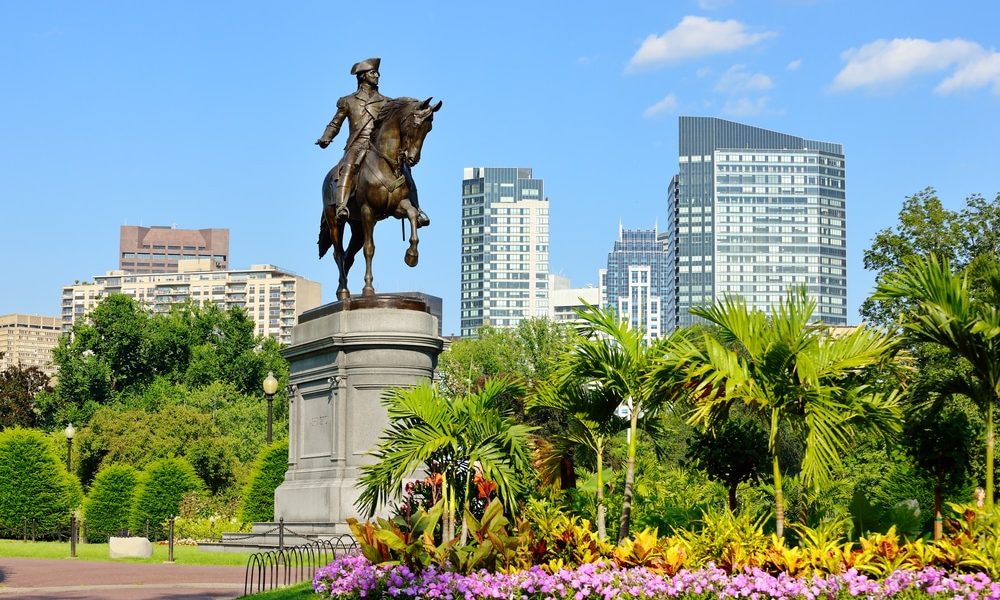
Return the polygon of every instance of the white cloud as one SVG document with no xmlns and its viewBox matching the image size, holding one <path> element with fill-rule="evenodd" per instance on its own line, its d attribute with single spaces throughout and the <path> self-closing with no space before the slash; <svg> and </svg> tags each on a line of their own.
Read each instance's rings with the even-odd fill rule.
<svg viewBox="0 0 1000 600">
<path fill-rule="evenodd" d="M 772 32 L 750 33 L 744 24 L 736 20 L 716 21 L 703 17 L 693 16 L 685 16 L 675 28 L 666 32 L 661 36 L 649 35 L 629 61 L 628 70 L 634 70 L 704 56 L 735 51 L 755 44 L 776 34 Z"/>
<path fill-rule="evenodd" d="M 962 39 L 943 40 L 938 42 L 915 38 L 896 39 L 890 40 L 878 40 L 857 48 L 851 48 L 841 55 L 848 62 L 834 79 L 832 86 L 833 90 L 843 90 L 861 87 L 874 87 L 899 83 L 916 74 L 943 70 L 969 62 L 985 53 L 981 45 Z"/>
<path fill-rule="evenodd" d="M 733 117 L 742 117 L 755 116 L 765 114 L 776 114 L 782 111 L 772 110 L 769 105 L 770 99 L 766 96 L 761 96 L 756 98 L 744 97 L 727 101 L 722 109 L 722 114 Z"/>
<path fill-rule="evenodd" d="M 994 94 L 1000 95 L 1000 53 L 992 52 L 970 62 L 959 68 L 949 77 L 944 80 L 935 88 L 935 92 L 942 94 L 947 94 L 965 88 L 976 88 L 991 86 Z"/>
<path fill-rule="evenodd" d="M 796 59 L 790 62 L 786 65 L 786 70 L 791 71 L 796 71 L 801 67 L 802 63 L 802 59 Z"/>
<path fill-rule="evenodd" d="M 647 118 L 651 118 L 661 113 L 674 111 L 678 105 L 677 97 L 672 93 L 667 95 L 661 100 L 646 109 L 643 113 L 643 117 Z"/>
<path fill-rule="evenodd" d="M 751 73 L 747 72 L 745 65 L 737 64 L 729 68 L 720 78 L 716 84 L 715 89 L 716 91 L 728 93 L 738 93 L 750 91 L 760 91 L 767 90 L 773 87 L 773 83 L 770 77 L 762 73 Z"/>
</svg>

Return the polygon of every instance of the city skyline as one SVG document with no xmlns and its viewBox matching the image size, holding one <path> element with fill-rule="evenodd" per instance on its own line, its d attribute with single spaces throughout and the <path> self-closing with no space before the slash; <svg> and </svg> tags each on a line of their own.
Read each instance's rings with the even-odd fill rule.
<svg viewBox="0 0 1000 600">
<path fill-rule="evenodd" d="M 858 322 L 857 308 L 871 290 L 873 277 L 862 268 L 862 253 L 878 230 L 893 226 L 905 198 L 933 185 L 948 208 L 960 208 L 966 196 L 977 192 L 991 199 L 1000 191 L 1000 160 L 991 147 L 1000 134 L 1000 69 L 992 25 L 1000 9 L 992 4 L 961 2 L 913 8 L 911 4 L 780 0 L 750 4 L 722 0 L 582 5 L 572 10 L 513 1 L 500 14 L 488 6 L 442 5 L 430 10 L 389 2 L 384 9 L 402 13 L 374 28 L 345 26 L 337 7 L 314 1 L 290 6 L 176 3 L 167 5 L 39 3 L 10 5 L 0 26 L 0 42 L 9 92 L 0 101 L 0 126 L 8 143 L 0 150 L 5 229 L 0 248 L 14 285 L 0 291 L 0 313 L 58 314 L 62 286 L 114 268 L 121 224 L 231 229 L 230 265 L 277 264 L 324 285 L 324 302 L 333 301 L 335 270 L 332 260 L 316 260 L 320 184 L 340 148 L 321 151 L 314 145 L 339 98 L 355 89 L 349 66 L 369 56 L 382 56 L 380 91 L 389 96 L 433 97 L 444 101 L 413 174 L 432 225 L 421 232 L 421 266 L 404 267 L 397 227 L 380 227 L 374 274 L 379 291 L 421 291 L 444 298 L 444 334 L 459 333 L 461 221 L 459 178 L 466 165 L 531 166 L 544 180 L 551 207 L 549 270 L 581 286 L 592 284 L 619 227 L 664 229 L 669 178 L 677 171 L 677 116 L 712 116 L 843 145 L 848 158 L 848 322 Z"/>
</svg>

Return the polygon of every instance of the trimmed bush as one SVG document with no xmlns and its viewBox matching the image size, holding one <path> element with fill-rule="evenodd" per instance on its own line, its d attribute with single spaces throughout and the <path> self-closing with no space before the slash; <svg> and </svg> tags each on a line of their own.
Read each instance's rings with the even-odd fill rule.
<svg viewBox="0 0 1000 600">
<path fill-rule="evenodd" d="M 288 440 L 284 439 L 273 443 L 263 449 L 256 460 L 243 496 L 243 502 L 240 517 L 243 522 L 269 522 L 274 520 L 274 491 L 283 482 L 288 466 Z"/>
<path fill-rule="evenodd" d="M 81 487 L 75 477 L 67 473 L 56 449 L 46 435 L 40 431 L 15 427 L 0 432 L 0 531 L 21 531 L 25 518 L 34 521 L 34 527 L 40 537 L 54 537 L 60 533 L 67 534 L 71 511 L 78 507 L 82 497 Z"/>
<path fill-rule="evenodd" d="M 201 490 L 204 486 L 191 465 L 186 460 L 179 458 L 169 458 L 155 461 L 149 464 L 141 475 L 134 497 L 129 524 L 134 535 L 143 535 L 148 522 L 150 539 L 162 539 L 166 532 L 165 524 L 169 517 L 178 515 L 181 502 L 186 492 Z"/>
<path fill-rule="evenodd" d="M 89 542 L 105 542 L 110 536 L 118 534 L 120 530 L 128 528 L 132 507 L 132 501 L 139 481 L 140 473 L 130 465 L 111 465 L 98 472 L 91 486 L 89 495 L 84 503 L 84 515 L 87 525 L 87 537 Z"/>
</svg>

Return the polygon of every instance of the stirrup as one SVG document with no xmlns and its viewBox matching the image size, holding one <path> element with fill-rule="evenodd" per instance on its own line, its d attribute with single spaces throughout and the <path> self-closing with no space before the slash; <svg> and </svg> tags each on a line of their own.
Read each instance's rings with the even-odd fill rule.
<svg viewBox="0 0 1000 600">
<path fill-rule="evenodd" d="M 430 225 L 430 220 L 424 211 L 418 209 L 417 222 L 418 227 L 424 227 Z"/>
<path fill-rule="evenodd" d="M 346 205 L 338 205 L 336 208 L 336 220 L 339 222 L 346 222 L 349 218 L 349 211 Z"/>
</svg>

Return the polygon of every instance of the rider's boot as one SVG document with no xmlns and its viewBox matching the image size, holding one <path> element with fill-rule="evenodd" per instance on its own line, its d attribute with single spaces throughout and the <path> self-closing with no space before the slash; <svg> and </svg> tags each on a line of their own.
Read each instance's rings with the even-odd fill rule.
<svg viewBox="0 0 1000 600">
<path fill-rule="evenodd" d="M 417 219 L 417 223 L 418 227 L 427 227 L 430 223 L 430 219 L 423 210 L 417 207 L 418 212 Z"/>
<path fill-rule="evenodd" d="M 338 223 L 346 222 L 349 218 L 349 212 L 347 204 L 350 192 L 353 186 L 354 178 L 357 168 L 355 164 L 347 164 L 344 168 L 340 179 L 338 182 L 336 208 L 336 219 Z"/>
</svg>

